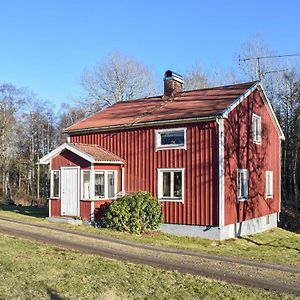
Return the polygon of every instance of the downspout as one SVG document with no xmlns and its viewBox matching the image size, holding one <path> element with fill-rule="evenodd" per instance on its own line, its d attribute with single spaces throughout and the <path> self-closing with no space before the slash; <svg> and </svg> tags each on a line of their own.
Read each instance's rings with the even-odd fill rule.
<svg viewBox="0 0 300 300">
<path fill-rule="evenodd" d="M 218 199 L 219 207 L 219 228 L 222 228 L 224 225 L 224 218 L 225 194 L 224 196 L 225 191 L 224 186 L 225 182 L 224 173 L 224 119 L 222 118 L 217 118 L 216 121 L 218 125 L 218 148 L 219 168 L 219 195 Z"/>
</svg>

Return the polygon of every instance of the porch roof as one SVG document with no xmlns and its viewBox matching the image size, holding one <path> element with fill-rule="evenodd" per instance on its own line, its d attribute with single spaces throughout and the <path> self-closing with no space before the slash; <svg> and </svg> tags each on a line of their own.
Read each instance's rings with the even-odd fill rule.
<svg viewBox="0 0 300 300">
<path fill-rule="evenodd" d="M 92 163 L 97 163 L 104 164 L 102 163 L 115 164 L 124 164 L 124 159 L 107 150 L 103 148 L 98 145 L 93 144 L 73 143 L 64 143 L 40 159 L 39 162 L 41 164 L 49 164 L 50 160 L 62 153 L 63 151 L 68 150 L 72 152 L 86 160 Z"/>
</svg>

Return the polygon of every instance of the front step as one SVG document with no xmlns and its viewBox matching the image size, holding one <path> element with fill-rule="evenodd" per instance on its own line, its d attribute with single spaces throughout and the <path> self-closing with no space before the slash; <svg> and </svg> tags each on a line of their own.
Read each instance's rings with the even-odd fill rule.
<svg viewBox="0 0 300 300">
<path fill-rule="evenodd" d="M 68 217 L 47 217 L 44 219 L 50 222 L 59 223 L 68 223 L 74 225 L 81 225 L 83 224 L 82 220 L 72 218 Z"/>
</svg>

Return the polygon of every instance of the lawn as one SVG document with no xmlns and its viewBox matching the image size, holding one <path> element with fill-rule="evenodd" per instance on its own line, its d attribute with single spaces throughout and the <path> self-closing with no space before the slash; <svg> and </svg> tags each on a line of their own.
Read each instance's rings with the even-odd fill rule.
<svg viewBox="0 0 300 300">
<path fill-rule="evenodd" d="M 0 299 L 7 299 L 244 299 L 296 299 L 296 297 L 250 288 L 242 287 L 213 280 L 206 279 L 198 276 L 184 275 L 177 272 L 166 271 L 150 267 L 120 262 L 114 260 L 63 249 L 39 243 L 0 234 Z"/>
<path fill-rule="evenodd" d="M 244 258 L 273 263 L 282 264 L 300 267 L 300 235 L 278 228 L 273 229 L 262 233 L 251 236 L 223 241 L 214 241 L 205 239 L 186 237 L 178 237 L 173 235 L 169 235 L 161 233 L 157 233 L 146 235 L 134 235 L 126 233 L 117 232 L 112 230 L 95 228 L 88 226 L 74 226 L 67 224 L 57 224 L 57 225 L 82 231 L 111 236 L 132 241 L 160 246 L 210 253 Z M 9 206 L 0 206 L 0 216 L 16 218 L 20 218 L 32 221 L 41 221 L 46 222 L 41 217 L 47 214 L 47 210 L 37 208 Z"/>
</svg>

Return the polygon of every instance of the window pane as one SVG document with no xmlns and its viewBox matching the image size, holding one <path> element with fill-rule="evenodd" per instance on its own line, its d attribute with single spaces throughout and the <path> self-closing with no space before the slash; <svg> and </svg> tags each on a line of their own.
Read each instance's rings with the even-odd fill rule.
<svg viewBox="0 0 300 300">
<path fill-rule="evenodd" d="M 100 197 L 104 197 L 104 173 L 95 173 L 95 196 Z"/>
<path fill-rule="evenodd" d="M 114 198 L 115 196 L 115 183 L 114 172 L 108 172 L 107 177 L 108 175 L 108 198 Z"/>
<path fill-rule="evenodd" d="M 174 172 L 174 197 L 182 197 L 182 172 Z"/>
<path fill-rule="evenodd" d="M 54 171 L 53 174 L 53 197 L 54 197 L 58 198 L 59 196 L 59 186 L 60 182 L 59 175 L 59 171 Z"/>
<path fill-rule="evenodd" d="M 184 131 L 182 130 L 180 131 L 168 132 L 164 132 L 160 133 L 161 141 L 161 145 L 182 145 L 183 147 L 184 143 Z"/>
<path fill-rule="evenodd" d="M 171 173 L 169 172 L 163 172 L 163 197 L 170 197 L 171 195 L 170 191 L 171 177 Z"/>
<path fill-rule="evenodd" d="M 83 171 L 83 199 L 90 199 L 90 171 Z"/>
</svg>

